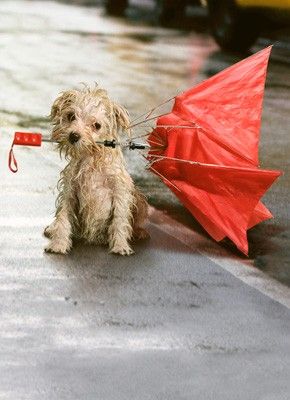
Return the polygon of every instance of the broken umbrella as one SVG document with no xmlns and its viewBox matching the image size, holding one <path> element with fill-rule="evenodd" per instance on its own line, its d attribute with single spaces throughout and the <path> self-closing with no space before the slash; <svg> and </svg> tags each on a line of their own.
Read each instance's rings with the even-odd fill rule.
<svg viewBox="0 0 290 400">
<path fill-rule="evenodd" d="M 243 253 L 248 254 L 247 230 L 257 224 L 273 216 L 260 200 L 276 179 L 281 175 L 281 171 L 272 171 L 259 168 L 258 151 L 264 88 L 271 47 L 269 47 L 230 67 L 207 80 L 175 97 L 172 111 L 159 117 L 155 128 L 150 134 L 147 140 L 152 147 L 147 156 L 150 163 L 150 169 L 162 179 L 215 241 L 220 241 L 226 237 L 230 238 Z"/>
</svg>

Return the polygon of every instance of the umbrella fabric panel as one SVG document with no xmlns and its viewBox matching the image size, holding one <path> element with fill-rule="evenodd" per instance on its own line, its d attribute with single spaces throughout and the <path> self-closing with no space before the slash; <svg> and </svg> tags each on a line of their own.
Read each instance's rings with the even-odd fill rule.
<svg viewBox="0 0 290 400">
<path fill-rule="evenodd" d="M 262 220 L 269 216 L 264 209 L 259 203 L 260 199 L 266 191 L 280 175 L 280 171 L 268 171 L 262 170 L 212 166 L 194 165 L 183 162 L 174 161 L 173 167 L 170 160 L 163 160 L 153 163 L 153 169 L 166 178 L 165 182 L 182 202 L 215 240 L 220 240 L 225 236 L 229 237 L 237 246 L 241 251 L 247 254 L 248 248 L 246 233 L 250 225 L 257 220 L 260 222 L 261 216 L 260 212 L 264 211 Z M 258 205 L 258 212 L 254 211 Z M 176 168 L 179 163 L 180 169 Z"/>
<path fill-rule="evenodd" d="M 252 165 L 258 165 L 258 153 L 259 137 L 264 89 L 268 63 L 269 58 L 272 47 L 269 47 L 228 68 L 193 88 L 176 97 L 173 112 L 185 120 L 194 122 L 202 127 L 205 131 L 216 135 L 217 138 L 222 137 L 222 141 L 240 154 L 248 157 Z"/>
<path fill-rule="evenodd" d="M 168 157 L 213 164 L 231 166 L 254 167 L 247 157 L 241 157 L 239 153 L 228 147 L 228 145 L 216 140 L 215 136 L 206 132 L 202 129 L 194 127 L 188 127 L 190 124 L 172 113 L 170 113 L 158 119 L 157 127 L 151 134 L 149 138 L 149 142 L 154 149 L 154 143 L 159 143 L 164 145 L 165 150 L 156 150 L 150 151 L 149 155 L 159 154 Z"/>
<path fill-rule="evenodd" d="M 273 216 L 272 214 L 266 207 L 262 202 L 259 202 L 255 208 L 255 209 L 249 221 L 248 228 L 249 229 L 260 223 L 269 219 L 273 218 Z"/>
</svg>

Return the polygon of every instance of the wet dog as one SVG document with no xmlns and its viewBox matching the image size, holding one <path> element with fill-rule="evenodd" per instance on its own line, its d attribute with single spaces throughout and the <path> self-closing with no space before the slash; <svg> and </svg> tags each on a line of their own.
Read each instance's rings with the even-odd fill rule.
<svg viewBox="0 0 290 400">
<path fill-rule="evenodd" d="M 62 92 L 52 105 L 51 118 L 53 124 L 52 139 L 58 142 L 58 146 L 61 154 L 65 155 L 68 163 L 62 172 L 58 184 L 59 194 L 57 198 L 55 220 L 45 229 L 44 234 L 51 240 L 44 251 L 65 254 L 71 250 L 73 238 L 85 239 L 89 243 L 109 245 L 110 252 L 125 255 L 132 255 L 131 241 L 135 239 L 142 239 L 148 236 L 147 231 L 141 227 L 147 218 L 148 206 L 144 197 L 135 186 L 132 179 L 126 169 L 126 164 L 120 147 L 110 148 L 96 144 L 96 141 L 113 140 L 119 141 L 122 132 L 127 132 L 130 124 L 127 111 L 109 98 L 106 91 L 97 87 L 91 88 L 85 87 L 81 89 Z"/>
</svg>

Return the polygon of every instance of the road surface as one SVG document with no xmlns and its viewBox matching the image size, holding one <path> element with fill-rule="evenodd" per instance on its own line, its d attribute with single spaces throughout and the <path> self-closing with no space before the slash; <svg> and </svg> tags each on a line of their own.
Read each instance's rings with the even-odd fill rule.
<svg viewBox="0 0 290 400">
<path fill-rule="evenodd" d="M 287 46 L 280 44 L 274 52 L 270 65 L 262 130 L 261 160 L 264 167 L 283 169 L 287 172 L 264 200 L 277 217 L 250 232 L 251 256 L 246 260 L 228 244 L 217 245 L 203 232 L 158 180 L 145 171 L 136 153 L 130 153 L 129 167 L 137 182 L 149 196 L 151 204 L 167 212 L 152 210 L 148 226 L 152 239 L 135 246 L 136 255 L 130 257 L 120 257 L 108 254 L 106 249 L 78 243 L 69 256 L 43 254 L 46 239 L 42 235 L 43 229 L 53 218 L 57 176 L 64 165 L 51 145 L 44 145 L 40 148 L 15 148 L 19 164 L 19 174 L 12 174 L 7 167 L 7 154 L 14 129 L 37 130 L 49 135 L 48 115 L 51 103 L 60 90 L 85 82 L 97 82 L 108 89 L 111 96 L 130 110 L 132 117 L 236 61 L 237 57 L 227 56 L 220 52 L 207 34 L 163 29 L 146 24 L 142 25 L 133 18 L 126 21 L 104 18 L 101 8 L 88 8 L 43 1 L 2 1 L 0 5 L 0 74 L 1 78 L 0 199 L 0 399 L 11 400 L 57 399 L 120 400 L 131 398 L 145 400 L 239 399 L 244 400 L 285 400 L 289 398 L 290 313 L 289 274 L 289 164 L 289 99 Z"/>
</svg>

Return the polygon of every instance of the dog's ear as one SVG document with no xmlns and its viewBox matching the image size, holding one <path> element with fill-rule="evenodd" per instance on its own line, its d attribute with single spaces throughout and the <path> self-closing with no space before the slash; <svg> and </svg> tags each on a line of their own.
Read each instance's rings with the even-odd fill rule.
<svg viewBox="0 0 290 400">
<path fill-rule="evenodd" d="M 127 134 L 130 135 L 130 128 L 129 130 L 130 123 L 129 114 L 127 110 L 123 107 L 118 104 L 114 103 L 113 104 L 113 109 L 116 119 L 118 129 L 123 129 L 121 130 L 126 131 Z"/>
<path fill-rule="evenodd" d="M 51 109 L 50 118 L 52 121 L 56 118 L 60 116 L 65 108 L 69 107 L 74 100 L 75 100 L 77 92 L 76 90 L 70 90 L 62 92 L 61 92 L 54 102 Z"/>
</svg>

